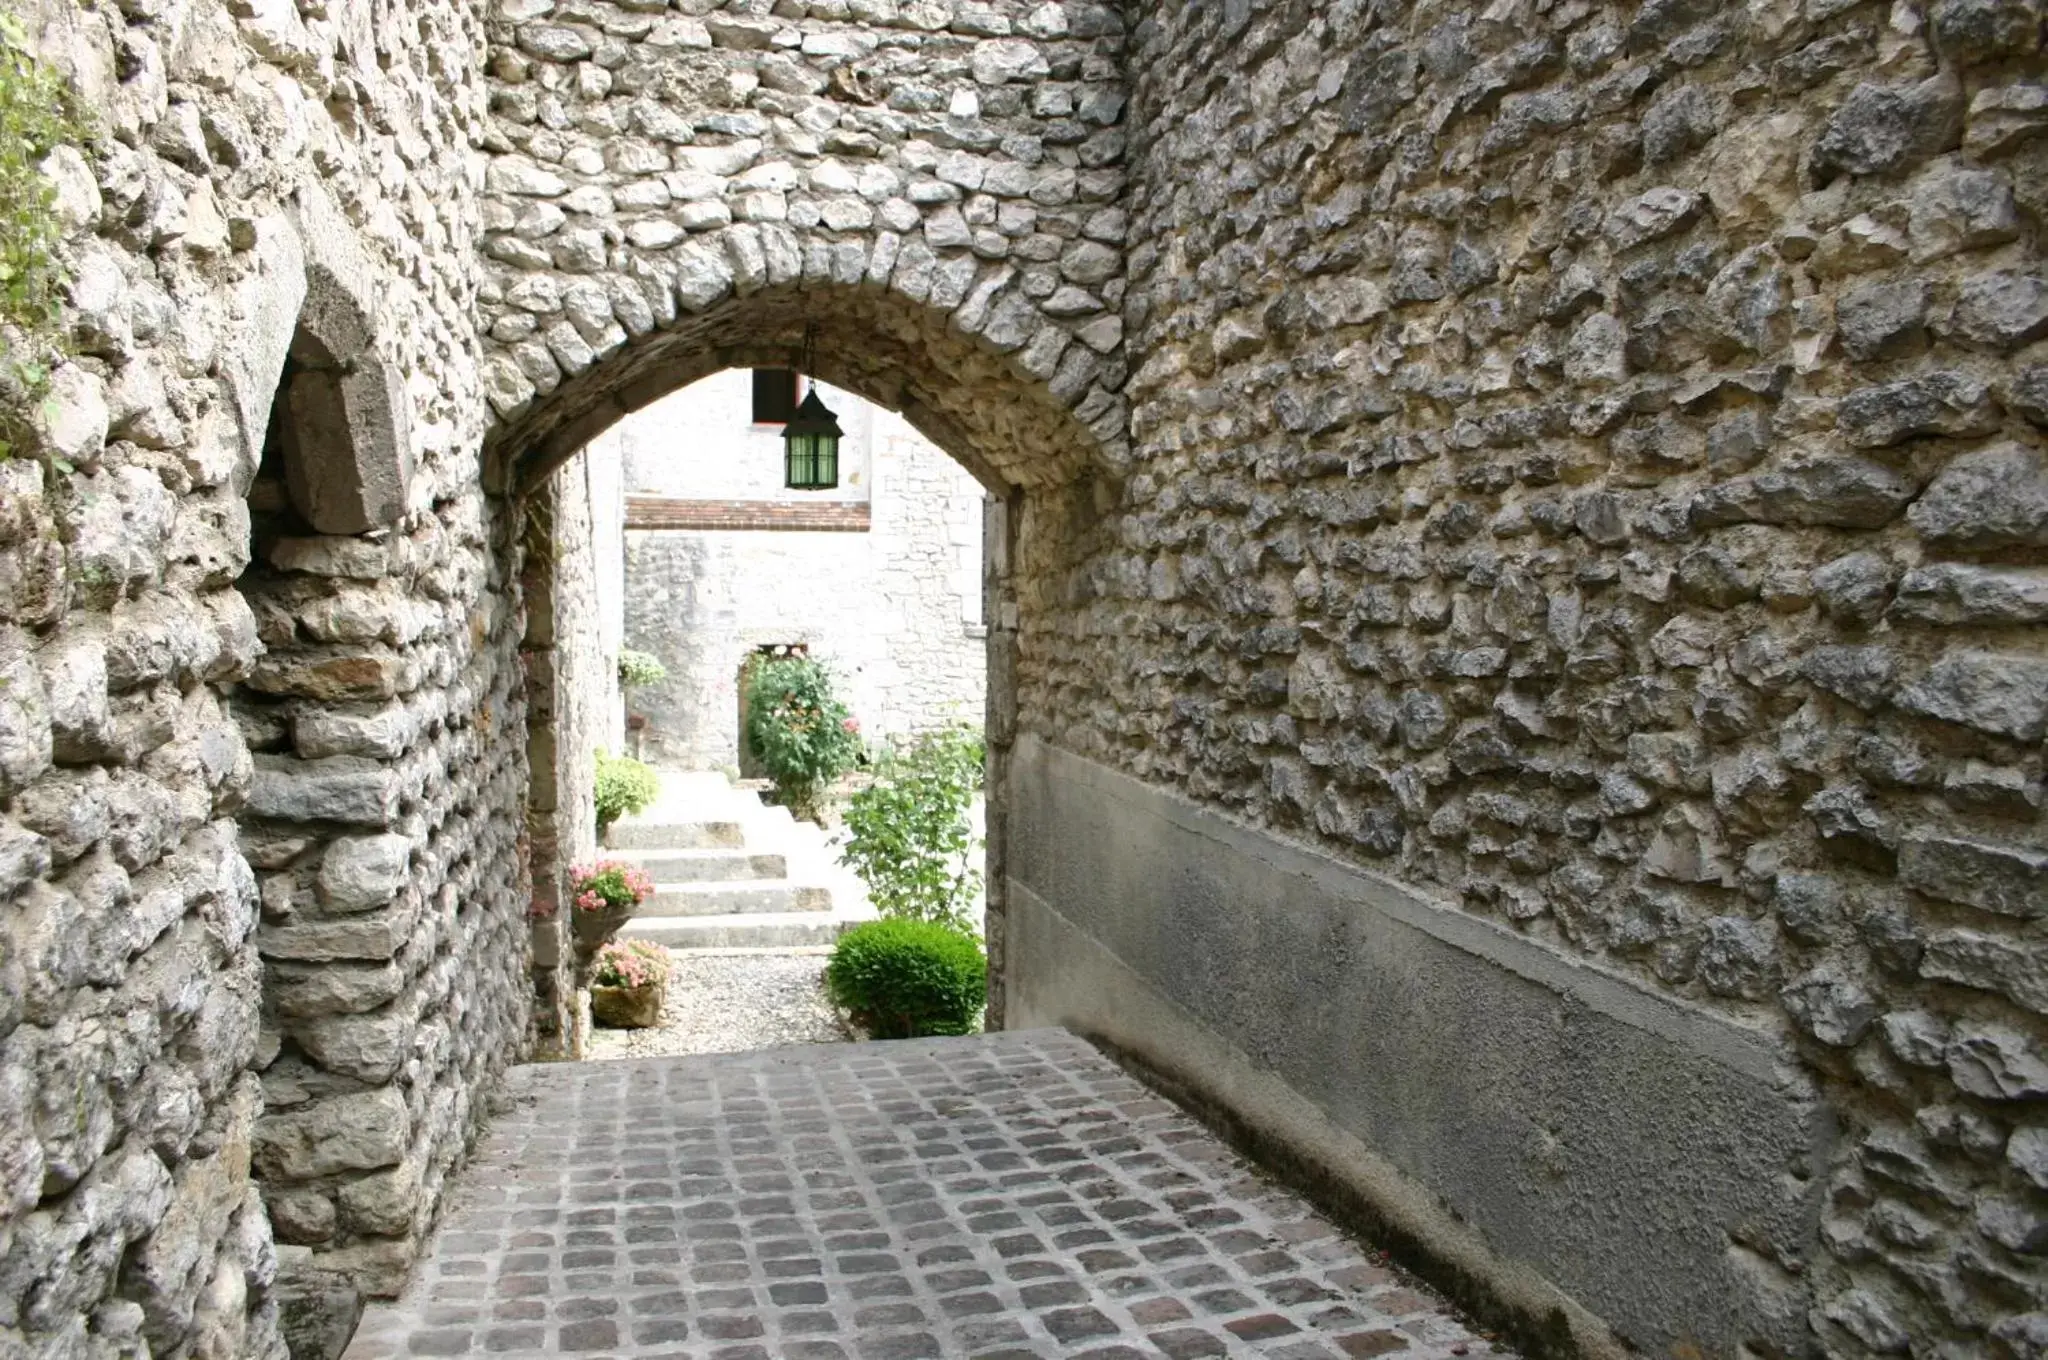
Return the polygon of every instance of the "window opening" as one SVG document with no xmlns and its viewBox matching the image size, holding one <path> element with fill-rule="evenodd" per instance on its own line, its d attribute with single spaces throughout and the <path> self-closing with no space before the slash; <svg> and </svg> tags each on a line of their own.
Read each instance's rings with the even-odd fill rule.
<svg viewBox="0 0 2048 1360">
<path fill-rule="evenodd" d="M 754 424 L 784 424 L 797 415 L 800 395 L 799 375 L 792 369 L 757 369 L 752 370 L 752 419 Z"/>
</svg>

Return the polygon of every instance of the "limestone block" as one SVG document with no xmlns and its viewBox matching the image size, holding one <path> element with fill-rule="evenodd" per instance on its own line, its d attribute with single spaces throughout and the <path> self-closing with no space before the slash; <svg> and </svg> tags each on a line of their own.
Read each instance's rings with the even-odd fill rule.
<svg viewBox="0 0 2048 1360">
<path fill-rule="evenodd" d="M 2048 851 L 2023 845 L 1994 843 L 1929 831 L 1910 832 L 1900 847 L 1900 881 L 1910 887 L 1946 901 L 1958 902 L 1992 912 L 2031 919 L 2048 915 Z"/>
<path fill-rule="evenodd" d="M 1907 710 L 2024 742 L 2038 742 L 2048 730 L 2048 663 L 2030 656 L 1973 651 L 1954 651 L 1943 654 L 1923 676 L 1897 696 L 1897 704 Z"/>
<path fill-rule="evenodd" d="M 1944 625 L 1977 624 L 2020 626 L 2048 622 L 2048 569 L 1983 567 L 1952 563 L 1937 563 L 1909 570 L 1902 579 L 1890 611 L 1895 618 Z"/>
<path fill-rule="evenodd" d="M 1893 173 L 1928 159 L 1958 142 L 1962 132 L 1963 96 L 1953 76 L 1938 76 L 1916 84 L 1859 83 L 1825 125 L 1811 152 L 1816 174 L 1875 175 Z"/>
<path fill-rule="evenodd" d="M 252 1075 L 239 1083 L 223 1110 L 216 1115 L 222 1130 L 215 1151 L 181 1165 L 173 1176 L 168 1207 L 123 1267 L 124 1282 L 146 1314 L 146 1332 L 158 1346 L 171 1346 L 190 1326 L 194 1301 L 215 1268 L 217 1252 L 245 1198 L 250 1167 L 251 1143 L 261 1102 L 259 1085 Z"/>
<path fill-rule="evenodd" d="M 43 451 L 51 457 L 84 469 L 96 465 L 107 438 L 110 415 L 107 384 L 100 376 L 75 364 L 64 364 L 51 373 L 47 398 L 35 408 L 37 440 Z"/>
<path fill-rule="evenodd" d="M 404 658 L 384 650 L 328 649 L 316 651 L 268 653 L 259 659 L 248 683 L 262 693 L 298 697 L 321 702 L 373 701 L 390 698 L 404 689 L 408 671 Z"/>
<path fill-rule="evenodd" d="M 249 809 L 254 815 L 288 821 L 387 825 L 395 811 L 398 792 L 398 773 L 374 760 L 348 756 L 334 756 L 316 760 L 297 760 L 272 757 L 260 757 L 249 797 Z"/>
<path fill-rule="evenodd" d="M 67 478 L 68 570 L 82 598 L 102 608 L 160 578 L 163 568 L 163 546 L 176 516 L 176 503 L 155 474 L 137 466 L 123 466 L 90 476 L 80 475 Z"/>
<path fill-rule="evenodd" d="M 409 1160 L 391 1169 L 375 1172 L 343 1184 L 337 1196 L 343 1221 L 352 1231 L 385 1236 L 398 1236 L 411 1232 L 422 1217 L 423 1199 L 420 1183 L 420 1168 L 417 1162 Z"/>
<path fill-rule="evenodd" d="M 44 648 L 39 657 L 54 759 L 75 764 L 93 760 L 109 739 L 108 672 L 104 636 L 96 630 L 82 628 L 66 632 Z"/>
<path fill-rule="evenodd" d="M 391 548 L 388 542 L 347 537 L 282 538 L 272 543 L 266 555 L 270 563 L 281 571 L 302 572 L 318 576 L 373 580 L 385 575 L 392 569 Z"/>
<path fill-rule="evenodd" d="M 301 1018 L 290 1023 L 287 1031 L 312 1060 L 327 1070 L 371 1084 L 390 1080 L 412 1050 L 415 1026 L 410 1018 L 389 1008 L 373 1013 Z"/>
<path fill-rule="evenodd" d="M 388 834 L 370 837 L 343 837 L 329 843 L 323 854 L 317 881 L 322 903 L 329 910 L 339 913 L 361 912 L 385 905 L 406 881 L 413 845 L 406 836 Z"/>
<path fill-rule="evenodd" d="M 393 958 L 404 945 L 418 918 L 418 908 L 402 901 L 384 909 L 330 920 L 311 920 L 285 925 L 264 925 L 258 933 L 258 945 L 265 959 L 307 963 L 346 962 L 353 961 L 382 962 Z M 334 985 L 354 996 L 355 984 L 338 982 Z M 370 987 L 381 985 L 366 977 L 360 985 Z"/>
<path fill-rule="evenodd" d="M 290 1019 L 309 1017 L 359 1014 L 372 1011 L 402 995 L 406 976 L 394 965 L 354 967 L 351 962 L 335 960 L 304 966 L 275 962 L 266 974 L 266 996 L 280 1016 Z"/>
<path fill-rule="evenodd" d="M 2006 1026 L 1967 1021 L 1957 1025 L 1946 1055 L 1951 1075 L 1961 1090 L 1990 1100 L 2007 1101 L 2048 1098 L 2048 1060 L 2026 1034 Z"/>
<path fill-rule="evenodd" d="M 41 671 L 29 646 L 29 636 L 16 628 L 0 626 L 0 794 L 10 795 L 29 785 L 50 766 L 54 754 L 51 718 Z"/>
<path fill-rule="evenodd" d="M 349 1171 L 370 1171 L 398 1164 L 411 1140 L 412 1124 L 401 1092 L 387 1088 L 322 1098 L 309 1107 L 287 1113 L 267 1113 L 258 1121 L 252 1147 L 255 1170 L 267 1179 L 282 1181 L 307 1180 Z"/>
<path fill-rule="evenodd" d="M 1995 354 L 2006 354 L 2048 334 L 2048 277 L 2012 271 L 1995 271 L 1967 278 L 1959 288 L 1954 308 L 1943 323 L 1943 330 L 1962 344 Z"/>
<path fill-rule="evenodd" d="M 2013 1003 L 2038 1015 L 2048 1015 L 2048 978 L 2044 978 L 2037 949 L 2011 934 L 1965 928 L 1930 931 L 1918 958 L 1917 971 L 1920 977 L 1951 982 L 2007 998 Z"/>
</svg>

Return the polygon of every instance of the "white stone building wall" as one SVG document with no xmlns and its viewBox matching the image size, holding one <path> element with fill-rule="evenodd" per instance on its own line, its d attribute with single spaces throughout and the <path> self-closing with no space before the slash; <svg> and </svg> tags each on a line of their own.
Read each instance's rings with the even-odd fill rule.
<svg viewBox="0 0 2048 1360">
<path fill-rule="evenodd" d="M 646 722 L 633 740 L 644 757 L 667 766 L 713 768 L 740 765 L 738 672 L 746 656 L 761 644 L 802 643 L 834 668 L 842 695 L 871 737 L 899 735 L 954 721 L 981 722 L 985 674 L 980 588 L 982 487 L 894 413 L 828 388 L 822 393 L 844 426 L 841 486 L 833 493 L 795 493 L 783 489 L 780 428 L 749 423 L 750 376 L 735 369 L 699 383 L 615 426 L 593 449 L 623 464 L 626 496 L 776 503 L 868 503 L 870 528 L 862 532 L 789 530 L 629 530 L 625 536 L 625 644 L 655 654 L 670 671 L 664 684 L 633 692 L 628 703 Z"/>
<path fill-rule="evenodd" d="M 628 494 L 711 500 L 794 500 L 838 503 L 867 502 L 871 489 L 867 453 L 874 439 L 877 418 L 890 418 L 890 413 L 827 384 L 818 384 L 821 399 L 836 413 L 843 430 L 839 487 L 826 491 L 791 493 L 784 486 L 782 425 L 753 423 L 751 370 L 729 369 L 686 387 L 610 428 L 590 448 L 616 451 Z"/>
</svg>

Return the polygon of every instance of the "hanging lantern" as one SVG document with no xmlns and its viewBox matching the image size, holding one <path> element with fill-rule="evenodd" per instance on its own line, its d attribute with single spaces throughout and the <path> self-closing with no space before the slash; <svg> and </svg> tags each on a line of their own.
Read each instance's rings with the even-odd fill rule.
<svg viewBox="0 0 2048 1360">
<path fill-rule="evenodd" d="M 822 402 L 815 383 L 811 383 L 793 418 L 786 422 L 784 428 L 786 487 L 797 490 L 822 490 L 836 488 L 839 482 L 838 463 L 839 446 L 843 433 L 835 414 Z M 814 373 L 814 337 L 808 326 L 805 331 L 803 373 Z"/>
<path fill-rule="evenodd" d="M 832 489 L 838 485 L 838 453 L 843 432 L 834 414 L 819 398 L 816 387 L 812 386 L 799 406 L 794 417 L 784 426 L 786 485 L 789 489 L 806 490 Z"/>
</svg>

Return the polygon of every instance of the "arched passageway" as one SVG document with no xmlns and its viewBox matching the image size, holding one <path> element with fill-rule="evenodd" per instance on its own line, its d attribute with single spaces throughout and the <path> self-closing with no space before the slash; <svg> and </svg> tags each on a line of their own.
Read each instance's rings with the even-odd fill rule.
<svg viewBox="0 0 2048 1360">
<path fill-rule="evenodd" d="M 982 540 L 988 683 L 984 723 L 988 739 L 987 934 L 992 980 L 989 1027 L 1000 1028 L 1006 797 L 1010 750 L 1016 736 L 1018 650 L 1027 625 L 1016 583 L 1021 562 L 1041 581 L 1055 581 L 1094 523 L 1094 484 L 1109 482 L 1118 454 L 1078 417 L 1074 392 L 1057 386 L 1060 369 L 1036 373 L 1027 353 L 1006 352 L 959 324 L 975 298 L 948 310 L 896 290 L 824 281 L 790 282 L 741 295 L 736 291 L 647 335 L 506 412 L 486 443 L 486 474 L 528 526 L 523 581 L 529 608 L 525 653 L 529 731 L 528 841 L 535 890 L 534 967 L 542 1035 L 563 1034 L 573 1022 L 565 903 L 571 867 L 596 851 L 589 820 L 591 763 L 564 726 L 588 703 L 575 690 L 555 566 L 564 533 L 588 532 L 575 513 L 557 513 L 557 495 L 577 453 L 617 420 L 721 369 L 788 366 L 810 332 L 814 336 L 816 377 L 896 411 L 971 472 L 989 493 Z"/>
<path fill-rule="evenodd" d="M 1097 502 L 1087 484 L 1122 474 L 1130 457 L 1123 390 L 1123 17 L 1108 5 L 1009 1 L 964 12 L 926 3 L 812 7 L 798 23 L 758 5 L 699 15 L 569 0 L 521 0 L 495 10 L 487 78 L 494 117 L 482 233 L 483 383 L 496 420 L 486 439 L 486 487 L 545 512 L 549 474 L 622 416 L 723 367 L 784 366 L 813 327 L 819 377 L 900 413 L 972 472 L 996 499 L 985 538 L 992 807 L 999 808 L 1014 728 L 1020 561 L 1049 581 Z M 555 742 L 551 618 L 527 640 L 535 804 L 528 819 L 539 907 L 548 909 L 579 836 L 583 773 Z M 999 927 L 1003 836 L 997 815 L 990 840 L 990 925 Z M 561 945 L 544 921 L 535 941 L 541 995 L 560 993 L 546 975 Z M 550 589 L 529 552 L 525 586 L 536 601 Z M 992 928 L 992 968 L 1001 972 L 1000 929 Z"/>
</svg>

